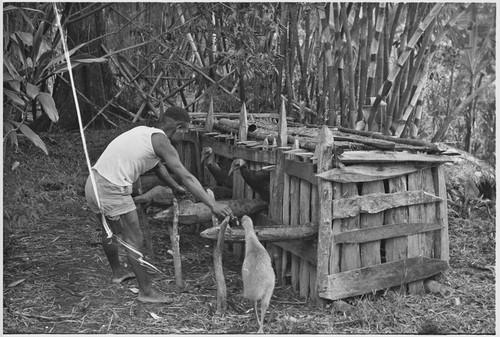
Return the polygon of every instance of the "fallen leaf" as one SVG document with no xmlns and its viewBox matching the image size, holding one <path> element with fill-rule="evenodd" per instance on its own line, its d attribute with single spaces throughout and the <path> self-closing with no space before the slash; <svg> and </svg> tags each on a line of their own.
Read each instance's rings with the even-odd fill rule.
<svg viewBox="0 0 500 337">
<path fill-rule="evenodd" d="M 139 289 L 137 288 L 129 288 L 129 289 L 132 293 L 137 294 L 139 293 Z"/>
<path fill-rule="evenodd" d="M 162 319 L 163 318 L 159 316 L 152 312 L 150 312 L 151 317 L 156 320 Z"/>
<path fill-rule="evenodd" d="M 11 170 L 13 171 L 17 169 L 20 165 L 20 163 L 21 162 L 17 161 L 12 165 L 12 169 Z"/>
<path fill-rule="evenodd" d="M 8 285 L 8 287 L 14 287 L 25 281 L 25 279 L 21 279 L 16 281 Z"/>
</svg>

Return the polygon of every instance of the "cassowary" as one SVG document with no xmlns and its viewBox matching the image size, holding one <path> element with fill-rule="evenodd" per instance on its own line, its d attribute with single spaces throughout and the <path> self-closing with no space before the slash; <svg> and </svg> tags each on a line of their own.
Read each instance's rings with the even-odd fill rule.
<svg viewBox="0 0 500 337">
<path fill-rule="evenodd" d="M 256 316 L 259 327 L 259 333 L 263 333 L 263 327 L 265 314 L 272 296 L 275 284 L 275 276 L 270 257 L 267 251 L 260 242 L 255 232 L 251 218 L 245 215 L 241 218 L 241 223 L 245 231 L 245 256 L 242 268 L 243 292 L 243 297 L 253 302 Z M 257 307 L 258 301 L 261 301 L 261 315 L 260 320 Z"/>
<path fill-rule="evenodd" d="M 257 171 L 250 170 L 245 160 L 241 159 L 235 159 L 232 163 L 231 167 L 229 171 L 230 176 L 234 171 L 239 169 L 242 176 L 244 180 L 252 189 L 258 193 L 263 200 L 269 203 L 270 201 L 270 171 L 262 169 Z"/>
<path fill-rule="evenodd" d="M 232 189 L 233 181 L 231 177 L 229 177 L 229 164 L 225 165 L 221 168 L 215 161 L 215 155 L 211 147 L 203 147 L 201 154 L 201 162 L 205 164 L 205 165 L 216 180 L 218 186 L 227 188 Z"/>
</svg>

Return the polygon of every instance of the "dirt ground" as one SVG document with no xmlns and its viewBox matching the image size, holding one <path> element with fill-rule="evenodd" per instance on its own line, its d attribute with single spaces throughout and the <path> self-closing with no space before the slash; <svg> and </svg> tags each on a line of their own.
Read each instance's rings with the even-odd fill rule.
<svg viewBox="0 0 500 337">
<path fill-rule="evenodd" d="M 150 273 L 155 288 L 173 297 L 173 303 L 165 305 L 139 303 L 133 291 L 137 286 L 135 279 L 119 285 L 111 284 L 109 267 L 101 247 L 97 221 L 85 205 L 83 186 L 87 172 L 79 133 L 41 135 L 51 154 L 47 156 L 26 141 L 21 141 L 21 154 L 8 149 L 4 159 L 4 192 L 3 306 L 3 334 L 70 334 L 74 333 L 97 334 L 111 333 L 144 334 L 231 334 L 254 333 L 258 328 L 251 304 L 242 298 L 241 262 L 228 252 L 223 255 L 228 295 L 228 312 L 223 318 L 214 313 L 216 291 L 212 258 L 212 243 L 201 238 L 195 227 L 180 227 L 183 275 L 186 286 L 183 290 L 176 290 L 172 258 L 167 252 L 171 242 L 164 224 L 150 221 L 156 257 L 147 259 L 166 274 Z M 302 298 L 288 286 L 275 288 L 264 330 L 269 334 L 312 333 L 339 334 L 413 334 L 417 333 L 472 334 L 495 334 L 495 220 L 478 211 L 472 219 L 450 218 L 450 268 L 435 279 L 452 289 L 452 294 L 446 297 L 432 293 L 415 296 L 389 290 L 344 300 L 345 309 L 337 301 L 320 308 Z M 87 143 L 92 161 L 96 159 L 106 145 L 121 130 L 87 131 Z M 11 170 L 15 160 L 20 162 L 18 169 Z"/>
</svg>

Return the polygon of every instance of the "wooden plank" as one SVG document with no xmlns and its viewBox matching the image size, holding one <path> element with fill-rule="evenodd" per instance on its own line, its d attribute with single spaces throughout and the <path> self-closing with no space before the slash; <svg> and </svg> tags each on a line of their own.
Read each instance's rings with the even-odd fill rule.
<svg viewBox="0 0 500 337">
<path fill-rule="evenodd" d="M 282 101 L 278 126 L 278 141 L 277 139 L 278 146 L 287 146 L 287 123 L 285 103 L 283 99 Z"/>
<path fill-rule="evenodd" d="M 407 258 L 407 236 L 402 237 L 389 238 L 385 241 L 386 259 L 387 262 L 401 260 Z M 398 207 L 396 208 L 386 210 L 384 220 L 386 226 L 394 224 L 398 224 L 398 229 L 407 230 L 409 235 L 410 229 L 404 228 L 404 222 L 408 222 L 408 207 Z M 407 187 L 406 176 L 396 177 L 398 178 L 389 179 L 388 184 L 389 189 L 388 192 L 391 193 L 406 191 Z"/>
<path fill-rule="evenodd" d="M 317 179 L 315 176 L 315 165 L 309 162 L 301 162 L 294 160 L 288 160 L 288 158 L 285 162 L 285 172 L 289 175 L 294 176 L 300 179 L 316 185 L 318 184 Z"/>
<path fill-rule="evenodd" d="M 317 295 L 318 295 L 317 286 L 317 269 L 315 265 L 310 264 L 309 268 L 310 274 L 310 278 L 309 276 L 310 282 L 310 287 L 309 285 L 310 291 L 310 299 L 312 303 L 316 303 L 318 298 Z"/>
<path fill-rule="evenodd" d="M 256 226 L 255 231 L 260 242 L 281 242 L 302 240 L 300 241 L 312 240 L 317 237 L 318 230 L 318 226 L 309 222 L 306 226 L 288 227 L 267 227 Z M 244 242 L 244 229 L 239 227 L 232 227 L 226 231 L 225 240 L 231 242 Z M 200 235 L 205 238 L 213 240 L 216 240 L 220 229 L 219 227 L 212 227 L 203 231 Z"/>
<path fill-rule="evenodd" d="M 316 185 L 311 184 L 311 204 L 310 208 L 311 218 L 311 222 L 318 223 L 319 223 L 319 217 L 320 219 L 319 211 L 318 190 L 318 186 Z"/>
<path fill-rule="evenodd" d="M 276 166 L 275 170 L 271 171 L 270 192 L 271 196 L 270 203 L 270 207 L 269 214 L 272 219 L 277 221 L 282 222 L 283 216 L 282 209 L 283 205 L 284 187 L 284 167 L 285 155 L 280 151 L 276 151 Z M 285 225 L 289 225 L 286 222 Z"/>
<path fill-rule="evenodd" d="M 353 242 L 351 243 L 347 243 L 339 246 L 341 251 L 340 257 L 340 271 L 346 271 L 356 269 L 361 267 L 360 246 L 358 243 Z M 355 230 L 360 228 L 360 218 L 358 215 L 353 217 L 345 218 L 340 221 L 341 233 L 334 235 L 333 238 L 337 235 L 341 235 L 343 232 Z M 341 186 L 342 191 L 341 196 L 346 198 L 358 196 L 358 190 L 357 185 L 353 183 L 343 184 L 339 184 L 335 184 Z M 332 243 L 336 244 L 339 242 L 334 239 Z M 335 207 L 332 212 L 336 212 Z"/>
<path fill-rule="evenodd" d="M 441 224 L 435 222 L 433 223 L 401 223 L 367 228 L 344 232 L 334 235 L 333 240 L 338 243 L 364 243 L 372 241 L 387 239 L 422 233 L 432 231 L 439 230 L 442 228 Z"/>
<path fill-rule="evenodd" d="M 381 212 L 391 208 L 435 202 L 443 200 L 439 197 L 419 190 L 417 191 L 398 192 L 389 194 L 372 194 L 364 196 L 338 199 L 332 201 L 334 211 L 333 214 L 333 219 L 339 219 L 347 217 L 355 216 L 361 213 L 369 213 L 371 214 Z M 412 221 L 416 223 L 421 221 Z"/>
<path fill-rule="evenodd" d="M 404 260 L 391 262 L 326 276 L 324 276 L 318 281 L 319 291 L 319 296 L 328 299 L 335 300 L 360 295 L 404 284 L 410 282 L 424 279 L 439 273 L 447 269 L 449 264 L 445 261 L 421 257 L 417 257 Z"/>
<path fill-rule="evenodd" d="M 179 203 L 179 223 L 187 225 L 203 223 L 211 221 L 212 210 L 203 203 L 195 203 L 190 200 L 184 200 Z M 264 201 L 258 200 L 234 199 L 236 200 L 219 200 L 219 202 L 228 205 L 232 210 L 235 216 L 240 216 L 252 214 L 264 211 L 268 209 L 268 203 Z M 170 207 L 151 216 L 152 219 L 169 222 L 173 222 L 173 213 L 174 209 L 171 205 Z"/>
<path fill-rule="evenodd" d="M 435 240 L 439 245 L 439 253 L 438 257 L 442 260 L 449 261 L 449 247 L 448 224 L 447 194 L 445 179 L 444 166 L 440 166 L 434 170 L 434 174 L 436 178 L 435 181 L 437 181 L 436 186 L 436 194 L 442 198 L 442 200 L 439 204 L 437 211 L 437 221 L 442 224 L 442 228 L 440 233 L 439 240 Z"/>
<path fill-rule="evenodd" d="M 427 257 L 434 258 L 436 257 L 435 253 L 434 244 L 436 236 L 436 232 L 427 232 L 424 234 L 425 238 L 425 245 L 424 256 Z M 431 168 L 423 170 L 423 190 L 428 193 L 435 194 L 434 183 Z M 436 209 L 438 205 L 434 203 L 424 204 L 424 212 L 423 216 L 424 222 L 429 223 L 436 222 Z"/>
<path fill-rule="evenodd" d="M 422 164 L 418 165 L 410 164 L 396 164 L 392 165 L 380 164 L 375 165 L 353 165 L 340 168 L 336 168 L 316 175 L 316 177 L 320 177 L 323 179 L 342 183 L 357 182 L 367 182 L 393 178 L 415 172 L 422 169 Z M 437 164 L 424 164 L 426 167 L 434 166 Z M 305 171 L 305 167 L 301 167 L 301 169 Z"/>
<path fill-rule="evenodd" d="M 408 257 L 411 258 L 420 256 L 424 256 L 425 246 L 425 235 L 423 234 L 408 235 Z M 408 175 L 408 191 L 422 190 L 423 180 L 422 172 L 421 171 Z M 424 222 L 423 219 L 424 206 L 420 204 L 408 206 L 409 218 L 409 222 Z M 420 294 L 424 291 L 422 279 L 408 284 L 408 289 L 411 294 Z"/>
<path fill-rule="evenodd" d="M 300 262 L 300 279 L 299 286 L 300 284 L 300 289 L 299 293 L 301 297 L 306 298 L 308 297 L 309 293 L 309 281 L 310 283 L 309 276 L 310 270 L 309 266 L 309 262 L 305 259 L 301 259 Z"/>
<path fill-rule="evenodd" d="M 380 248 L 381 242 L 378 240 L 360 244 L 361 258 L 361 267 L 376 265 L 381 263 L 381 255 Z M 383 225 L 384 213 L 383 211 L 375 214 L 361 214 L 360 219 L 360 228 L 378 227 Z M 383 181 L 379 180 L 379 181 L 364 182 L 362 186 L 362 195 L 365 196 L 381 195 L 381 194 L 385 195 L 385 190 Z"/>
<path fill-rule="evenodd" d="M 300 257 L 293 253 L 293 250 L 297 249 L 296 245 L 291 246 L 285 249 L 291 252 L 291 282 L 293 291 L 297 291 L 299 290 L 299 286 L 300 264 Z M 280 246 L 282 246 L 281 243 Z"/>
<path fill-rule="evenodd" d="M 404 152 L 371 151 L 346 151 L 338 157 L 340 161 L 345 164 L 364 163 L 387 163 L 408 162 L 412 162 L 435 163 L 440 164 L 454 161 L 449 156 L 424 154 L 412 154 Z"/>
<path fill-rule="evenodd" d="M 231 159 L 235 158 L 239 158 L 243 159 L 247 161 L 253 161 L 263 163 L 267 165 L 276 163 L 272 152 L 267 150 L 257 150 L 240 146 L 240 147 L 227 143 L 222 142 L 218 140 L 213 137 L 206 137 L 205 135 L 201 135 L 202 142 L 202 146 L 211 146 L 215 154 Z"/>
<path fill-rule="evenodd" d="M 282 285 L 285 286 L 288 284 L 286 276 L 287 273 L 286 272 L 288 267 L 288 263 L 290 252 L 284 249 L 282 249 L 283 254 L 282 252 L 281 269 L 281 275 Z"/>
</svg>

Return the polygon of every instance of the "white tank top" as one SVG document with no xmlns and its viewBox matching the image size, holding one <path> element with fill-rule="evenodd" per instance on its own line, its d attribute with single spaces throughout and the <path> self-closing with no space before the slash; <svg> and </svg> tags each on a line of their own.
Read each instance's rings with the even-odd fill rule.
<svg viewBox="0 0 500 337">
<path fill-rule="evenodd" d="M 127 186 L 131 185 L 138 179 L 140 175 L 151 169 L 157 165 L 160 159 L 155 153 L 153 148 L 151 136 L 155 133 L 161 133 L 166 136 L 163 130 L 156 128 L 142 126 L 138 126 L 116 137 L 106 148 L 96 163 L 93 167 L 98 173 L 112 183 L 119 186 Z"/>
</svg>

